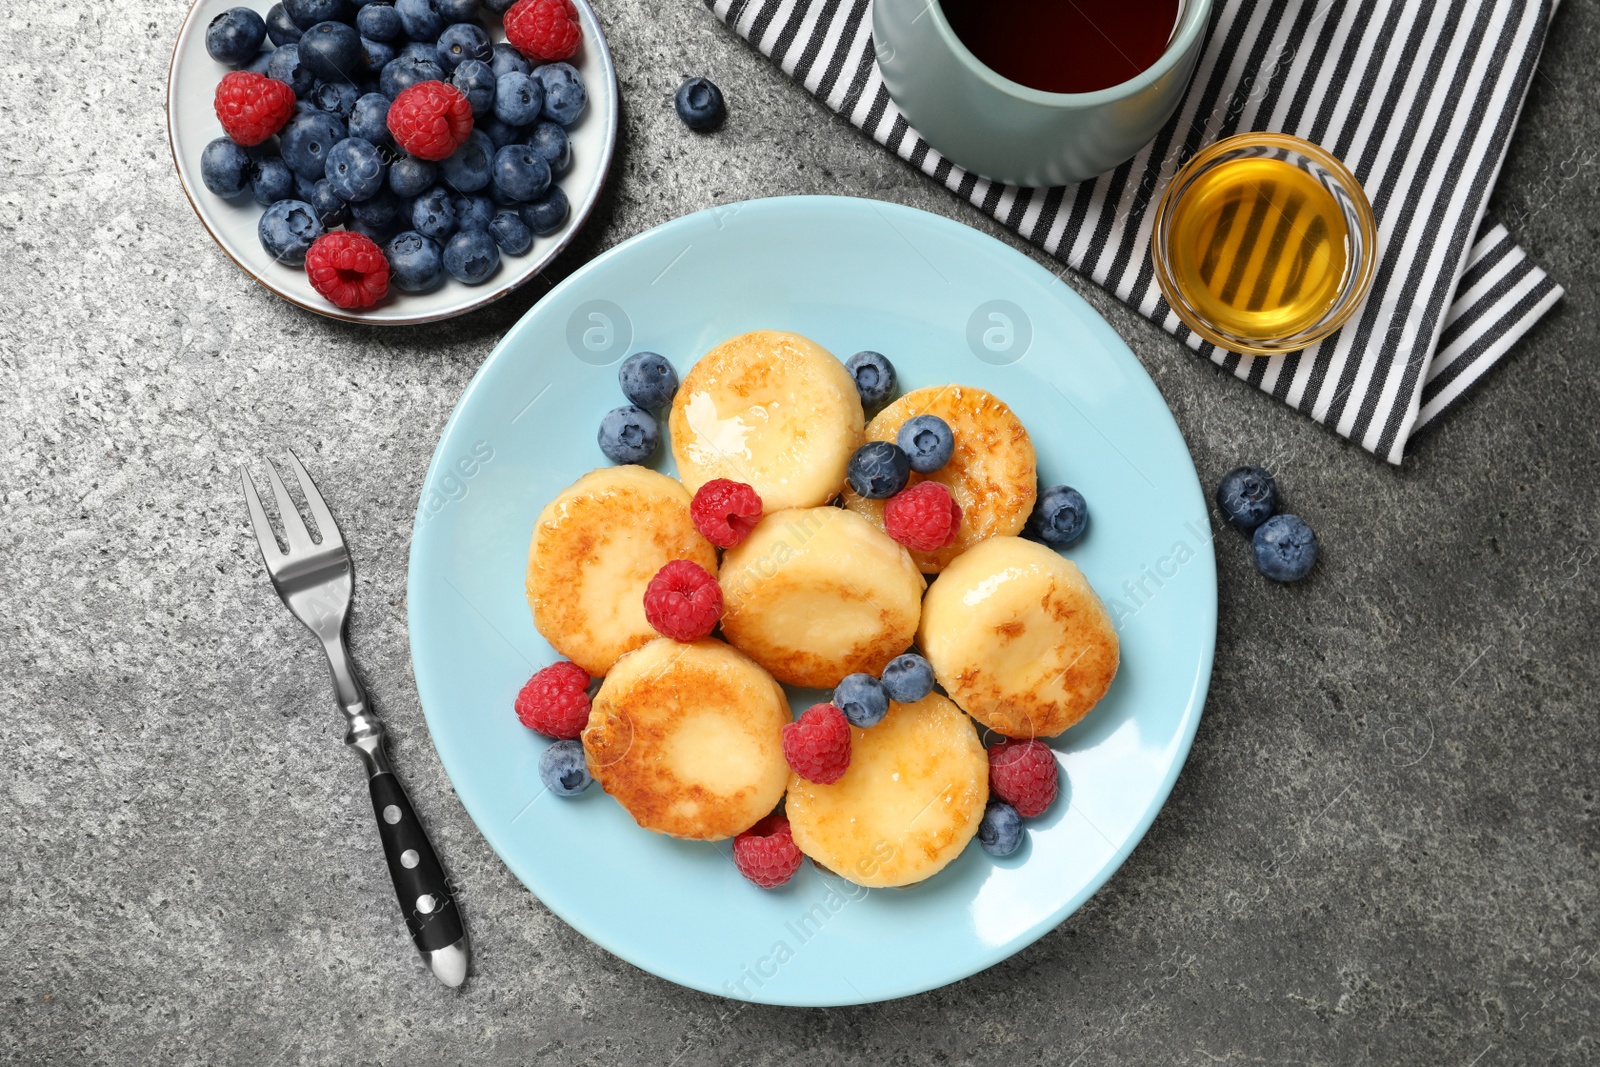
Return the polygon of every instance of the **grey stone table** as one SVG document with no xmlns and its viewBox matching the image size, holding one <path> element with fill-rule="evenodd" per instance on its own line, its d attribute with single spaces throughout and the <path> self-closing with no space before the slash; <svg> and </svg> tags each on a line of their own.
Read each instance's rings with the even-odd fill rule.
<svg viewBox="0 0 1600 1067">
<path fill-rule="evenodd" d="M 545 281 L 464 320 L 400 332 L 343 325 L 297 310 L 254 285 L 204 236 L 173 176 L 163 129 L 164 76 L 180 0 L 85 6 L 20 0 L 8 8 L 1 112 L 0 517 L 0 1062 L 19 1064 L 620 1064 L 778 1063 L 1211 1064 L 1579 1064 L 1599 1061 L 1600 893 L 1595 716 L 1597 596 L 1596 317 L 1600 10 L 1583 0 L 1564 3 L 1498 191 L 1496 210 L 1570 294 L 1480 391 L 1393 469 L 1200 361 L 1077 277 L 1067 277 L 1129 341 L 1168 399 L 1208 482 L 1239 461 L 1270 461 L 1326 548 L 1317 576 L 1294 588 L 1259 580 L 1231 533 L 1218 539 L 1222 621 L 1211 695 L 1195 746 L 1170 802 L 1130 861 L 1081 912 L 1017 957 L 952 987 L 894 1003 L 828 1011 L 744 1007 L 671 985 L 606 954 L 552 916 L 499 862 L 459 804 L 429 742 L 410 673 L 404 609 L 408 535 L 426 461 L 454 402 L 497 338 L 548 288 Z M 908 203 L 1013 239 L 836 120 L 689 0 L 650 4 L 602 4 L 627 100 L 620 157 L 599 216 L 548 281 L 623 238 L 686 212 L 751 196 L 838 191 Z M 475 975 L 453 994 L 422 973 L 396 915 L 354 763 L 342 748 L 320 654 L 273 598 L 243 524 L 235 468 L 249 457 L 289 446 L 308 459 L 336 501 L 360 574 L 352 641 L 395 736 L 396 757 L 458 883 L 476 947 Z M 734 106 L 730 126 L 712 138 L 688 135 L 667 103 L 682 76 L 717 78 Z"/>
</svg>

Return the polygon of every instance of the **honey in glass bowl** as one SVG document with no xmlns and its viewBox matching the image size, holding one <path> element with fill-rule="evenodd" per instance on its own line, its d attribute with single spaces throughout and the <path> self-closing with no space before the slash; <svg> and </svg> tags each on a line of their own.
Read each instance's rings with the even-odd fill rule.
<svg viewBox="0 0 1600 1067">
<path fill-rule="evenodd" d="M 1334 332 L 1365 298 L 1374 259 L 1375 233 L 1370 208 L 1359 185 L 1344 167 L 1316 146 L 1281 134 L 1248 134 L 1218 142 L 1191 160 L 1175 177 L 1158 208 L 1151 246 L 1159 285 L 1177 316 L 1205 339 L 1237 351 L 1261 354 L 1304 347 Z"/>
</svg>

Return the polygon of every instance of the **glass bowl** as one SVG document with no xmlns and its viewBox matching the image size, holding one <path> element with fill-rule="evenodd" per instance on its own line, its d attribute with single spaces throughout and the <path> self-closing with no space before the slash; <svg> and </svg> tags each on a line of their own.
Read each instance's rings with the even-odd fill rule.
<svg viewBox="0 0 1600 1067">
<path fill-rule="evenodd" d="M 1154 217 L 1151 248 L 1155 277 L 1167 302 L 1179 319 L 1198 335 L 1223 348 L 1250 355 L 1271 355 L 1305 348 L 1336 332 L 1365 300 L 1371 285 L 1376 261 L 1376 226 L 1370 203 L 1356 178 L 1342 163 L 1320 147 L 1305 140 L 1281 133 L 1253 132 L 1218 140 L 1181 166 L 1161 198 Z M 1292 165 L 1330 195 L 1344 223 L 1342 276 L 1328 288 L 1328 296 L 1308 322 L 1301 313 L 1290 328 L 1274 331 L 1231 328 L 1200 306 L 1179 281 L 1185 254 L 1201 259 L 1200 250 L 1180 248 L 1177 222 L 1184 207 L 1196 205 L 1184 198 L 1210 195 L 1218 169 L 1250 160 L 1276 160 Z M 1243 249 L 1247 270 L 1261 266 L 1264 257 L 1277 256 L 1285 238 L 1293 232 L 1293 218 L 1281 210 L 1282 222 L 1270 228 L 1252 220 L 1230 255 L 1235 259 Z M 1255 240 L 1257 233 L 1271 236 L 1263 251 Z M 1219 238 L 1212 232 L 1212 247 L 1229 242 L 1227 236 Z"/>
</svg>

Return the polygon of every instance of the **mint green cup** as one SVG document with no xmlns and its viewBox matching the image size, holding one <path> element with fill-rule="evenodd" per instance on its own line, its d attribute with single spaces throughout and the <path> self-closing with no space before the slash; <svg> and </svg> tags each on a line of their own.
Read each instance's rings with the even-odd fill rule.
<svg viewBox="0 0 1600 1067">
<path fill-rule="evenodd" d="M 879 67 L 890 95 L 910 123 L 935 149 L 960 167 L 996 181 L 1022 186 L 1047 187 L 1086 180 L 1111 169 L 1135 155 L 1173 115 L 1194 72 L 1212 6 L 1211 0 L 1184 0 L 1172 38 L 1159 59 L 1134 79 L 1091 93 L 1054 93 L 1033 89 L 1004 77 L 980 62 L 957 37 L 937 0 L 874 0 L 873 31 Z"/>
</svg>

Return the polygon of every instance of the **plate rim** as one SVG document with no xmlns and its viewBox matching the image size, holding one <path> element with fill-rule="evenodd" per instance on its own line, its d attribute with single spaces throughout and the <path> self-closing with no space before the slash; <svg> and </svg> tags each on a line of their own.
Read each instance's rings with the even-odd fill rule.
<svg viewBox="0 0 1600 1067">
<path fill-rule="evenodd" d="M 421 667 L 411 590 L 422 574 L 418 545 L 424 539 L 427 493 L 443 460 L 442 444 L 455 428 L 468 401 L 483 384 L 487 369 L 540 308 L 537 303 L 506 331 L 473 375 L 441 430 L 421 486 L 408 556 L 406 612 L 413 676 L 430 739 L 455 793 L 474 825 L 512 875 L 555 916 L 594 943 L 630 965 L 678 985 L 729 1000 L 792 1007 L 844 1007 L 895 1000 L 946 987 L 1003 962 L 1055 930 L 1101 890 L 1144 839 L 1167 802 L 1194 744 L 1214 671 L 1218 612 L 1218 589 L 1214 536 L 1197 556 L 1202 563 L 1205 585 L 1202 645 L 1184 711 L 1186 718 L 1169 763 L 1148 807 L 1111 856 L 1081 890 L 1023 932 L 999 945 L 985 945 L 953 969 L 882 993 L 846 995 L 735 997 L 684 969 L 675 961 L 640 963 L 610 937 L 548 902 L 501 847 L 497 834 L 482 824 L 457 789 L 423 695 L 425 668 Z M 1029 270 L 1058 283 L 1060 279 L 1030 257 L 993 236 L 949 217 L 901 204 L 868 197 L 811 194 L 757 198 L 717 205 L 663 222 L 622 241 L 581 266 L 540 299 L 540 304 L 569 287 L 576 288 L 612 258 L 626 255 L 632 247 L 659 234 L 685 228 L 729 210 L 871 210 L 898 213 L 990 241 Z M 1202 512 L 1209 512 L 1192 453 L 1166 399 L 1124 338 L 1078 292 L 1063 283 L 1058 298 L 1112 335 L 1158 398 L 1185 455 Z"/>
<path fill-rule="evenodd" d="M 590 197 L 581 205 L 572 205 L 572 224 L 565 235 L 546 251 L 542 259 L 535 259 L 522 277 L 510 280 L 457 308 L 381 320 L 346 311 L 334 305 L 318 306 L 274 285 L 237 258 L 223 242 L 202 209 L 179 161 L 177 142 L 176 96 L 180 54 L 199 22 L 199 8 L 210 0 L 192 0 L 175 38 L 169 63 L 165 101 L 167 144 L 174 173 L 188 203 L 213 243 L 246 275 L 269 292 L 292 305 L 332 319 L 369 326 L 402 327 L 442 321 L 468 314 L 494 303 L 543 273 L 569 246 L 586 225 L 608 187 L 618 139 L 621 99 L 615 64 L 598 17 L 589 0 L 571 0 L 595 28 L 596 55 L 612 101 L 605 130 L 597 182 Z"/>
</svg>

